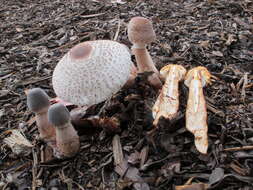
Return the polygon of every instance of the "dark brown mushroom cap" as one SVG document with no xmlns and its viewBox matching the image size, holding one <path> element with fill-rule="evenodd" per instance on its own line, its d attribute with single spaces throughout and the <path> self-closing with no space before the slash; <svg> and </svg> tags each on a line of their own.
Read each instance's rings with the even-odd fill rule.
<svg viewBox="0 0 253 190">
<path fill-rule="evenodd" d="M 50 105 L 49 97 L 45 92 L 45 91 L 40 88 L 34 88 L 30 90 L 29 90 L 27 94 L 27 105 L 30 110 L 36 113 L 38 113 Z"/>
<path fill-rule="evenodd" d="M 56 127 L 60 127 L 65 125 L 66 124 L 70 121 L 70 114 L 68 110 L 63 104 L 58 103 L 49 107 L 48 112 L 48 119 L 50 123 Z"/>
<path fill-rule="evenodd" d="M 128 25 L 128 36 L 129 40 L 133 43 L 148 44 L 154 41 L 155 41 L 156 36 L 151 22 L 149 19 L 142 17 L 133 17 L 130 21 Z"/>
</svg>

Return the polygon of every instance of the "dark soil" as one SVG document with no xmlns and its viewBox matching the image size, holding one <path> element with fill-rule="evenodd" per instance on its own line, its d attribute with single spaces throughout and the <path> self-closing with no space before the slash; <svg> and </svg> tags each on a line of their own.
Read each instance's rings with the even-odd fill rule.
<svg viewBox="0 0 253 190">
<path fill-rule="evenodd" d="M 90 115 L 95 115 L 102 109 L 101 116 L 116 117 L 120 122 L 121 131 L 119 134 L 124 154 L 131 161 L 130 165 L 139 170 L 141 178 L 152 189 L 174 189 L 180 185 L 195 183 L 209 184 L 209 189 L 233 189 L 248 190 L 253 189 L 253 60 L 253 2 L 249 0 L 155 0 L 145 1 L 125 0 L 120 3 L 113 3 L 109 1 L 66 0 L 56 1 L 41 0 L 29 1 L 2 0 L 0 8 L 0 136 L 0 189 L 41 189 L 133 189 L 132 182 L 117 174 L 114 170 L 112 148 L 112 141 L 113 135 L 100 130 L 93 131 L 92 135 L 87 135 L 85 130 L 78 129 L 81 141 L 81 148 L 79 153 L 71 159 L 43 161 L 42 157 L 47 153 L 46 145 L 37 139 L 38 132 L 33 121 L 34 115 L 27 109 L 25 90 L 37 87 L 43 88 L 51 97 L 55 97 L 52 87 L 51 78 L 54 67 L 60 59 L 71 47 L 80 42 L 99 39 L 114 39 L 131 47 L 127 37 L 126 25 L 133 16 L 143 16 L 152 19 L 158 40 L 150 45 L 149 50 L 159 69 L 163 66 L 170 63 L 176 63 L 184 66 L 188 69 L 198 66 L 204 66 L 218 79 L 204 89 L 208 106 L 209 146 L 207 155 L 201 155 L 194 146 L 194 138 L 185 128 L 185 112 L 188 89 L 182 84 L 180 88 L 181 94 L 180 109 L 181 115 L 172 122 L 161 121 L 160 127 L 154 138 L 154 144 L 147 137 L 147 133 L 152 127 L 152 120 L 151 109 L 157 97 L 158 93 L 145 82 L 145 75 L 138 76 L 135 85 L 128 89 L 123 89 L 103 107 L 104 103 L 90 107 Z M 11 129 L 19 129 L 34 145 L 30 153 L 23 155 L 16 155 L 2 140 L 8 136 Z M 207 189 L 196 184 L 192 189 Z M 140 167 L 139 158 L 143 159 L 145 164 Z M 148 189 L 141 186 L 139 189 Z"/>
</svg>

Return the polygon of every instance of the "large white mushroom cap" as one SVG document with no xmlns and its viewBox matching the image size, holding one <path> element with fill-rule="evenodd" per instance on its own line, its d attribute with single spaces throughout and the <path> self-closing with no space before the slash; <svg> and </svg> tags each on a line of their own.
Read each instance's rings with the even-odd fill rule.
<svg viewBox="0 0 253 190">
<path fill-rule="evenodd" d="M 65 101 L 67 101 L 77 105 L 88 106 L 99 103 L 111 97 L 115 93 L 120 90 L 125 83 L 130 75 L 131 64 L 132 65 L 130 52 L 128 48 L 124 45 L 114 41 L 104 40 L 99 40 L 97 41 L 89 41 L 81 43 L 73 47 L 59 62 L 55 68 L 52 79 L 53 87 L 56 95 Z"/>
</svg>

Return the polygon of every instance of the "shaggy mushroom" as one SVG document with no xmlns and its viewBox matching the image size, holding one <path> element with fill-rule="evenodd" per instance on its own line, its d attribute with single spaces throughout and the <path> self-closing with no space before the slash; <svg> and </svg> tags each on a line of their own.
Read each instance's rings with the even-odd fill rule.
<svg viewBox="0 0 253 190">
<path fill-rule="evenodd" d="M 66 101 L 80 106 L 84 106 L 88 107 L 101 102 L 111 97 L 115 93 L 121 89 L 127 81 L 130 75 L 130 70 L 132 65 L 130 52 L 126 46 L 115 41 L 103 40 L 99 40 L 97 41 L 89 41 L 81 43 L 73 47 L 58 63 L 54 70 L 52 80 L 54 90 L 58 97 Z"/>
<path fill-rule="evenodd" d="M 207 115 L 206 104 L 203 92 L 203 88 L 206 84 L 210 83 L 211 75 L 208 70 L 204 67 L 199 66 L 194 68 L 189 71 L 188 72 L 185 78 L 185 84 L 189 89 L 189 95 L 187 103 L 186 116 L 186 127 L 190 132 L 194 134 L 195 138 L 195 145 L 198 151 L 204 154 L 208 153 L 207 152 L 208 146 L 208 138 L 207 131 L 208 133 L 207 119 Z"/>
<path fill-rule="evenodd" d="M 50 123 L 54 126 L 55 126 L 56 132 L 56 142 L 57 150 L 60 154 L 56 156 L 58 157 L 71 157 L 75 155 L 78 152 L 80 145 L 79 137 L 77 133 L 72 125 L 70 121 L 70 114 L 66 107 L 63 105 L 59 103 L 58 103 L 49 107 L 48 114 L 48 119 Z"/>
<path fill-rule="evenodd" d="M 154 41 L 156 37 L 151 21 L 146 18 L 142 17 L 133 17 L 130 21 L 128 25 L 128 37 L 130 41 L 133 45 L 132 47 L 132 51 L 135 56 L 139 72 L 151 71 L 154 72 L 148 79 L 148 80 L 153 87 L 157 88 L 161 88 L 162 84 L 160 79 L 159 78 L 159 73 L 154 64 L 150 55 L 147 50 L 146 45 Z"/>
<path fill-rule="evenodd" d="M 50 143 L 54 143 L 55 141 L 55 130 L 53 126 L 48 122 L 48 118 L 47 114 L 50 103 L 48 95 L 40 88 L 33 88 L 27 92 L 27 105 L 30 110 L 35 113 L 36 123 L 39 131 L 39 135 L 41 139 L 42 139 L 46 142 Z"/>
<path fill-rule="evenodd" d="M 179 83 L 184 77 L 186 73 L 186 69 L 183 66 L 179 65 L 169 64 L 171 65 L 164 66 L 160 71 L 160 73 L 161 77 L 165 79 L 165 83 L 163 86 L 162 90 L 155 103 L 152 110 L 154 121 L 153 123 L 156 127 L 157 125 L 160 117 L 162 116 L 166 118 L 167 119 L 172 119 L 176 116 L 179 106 L 179 93 L 178 89 Z"/>
</svg>

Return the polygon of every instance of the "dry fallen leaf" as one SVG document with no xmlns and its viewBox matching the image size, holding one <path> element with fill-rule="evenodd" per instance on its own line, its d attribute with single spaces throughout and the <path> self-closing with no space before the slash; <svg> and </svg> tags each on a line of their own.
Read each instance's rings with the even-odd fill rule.
<svg viewBox="0 0 253 190">
<path fill-rule="evenodd" d="M 113 148 L 113 153 L 115 168 L 115 172 L 117 173 L 123 178 L 124 182 L 125 183 L 129 184 L 133 184 L 134 189 L 137 190 L 148 190 L 150 189 L 148 184 L 144 182 L 144 181 L 141 177 L 138 169 L 129 165 L 127 161 L 124 157 L 120 140 L 120 137 L 117 135 L 115 135 L 112 142 Z"/>
<path fill-rule="evenodd" d="M 27 139 L 26 138 L 19 130 L 13 129 L 15 130 L 11 130 L 11 134 L 10 136 L 5 138 L 3 141 L 5 143 L 9 146 L 16 155 L 27 155 L 31 153 L 31 149 L 33 146 L 33 144 Z"/>
<path fill-rule="evenodd" d="M 212 172 L 209 178 L 209 184 L 212 185 L 220 181 L 224 178 L 224 169 L 220 168 L 215 168 Z"/>
</svg>

